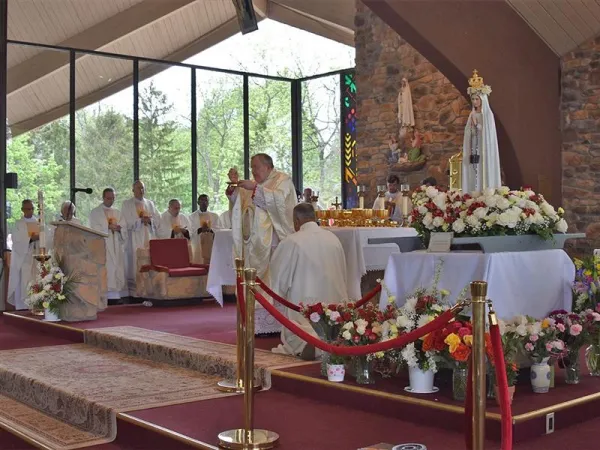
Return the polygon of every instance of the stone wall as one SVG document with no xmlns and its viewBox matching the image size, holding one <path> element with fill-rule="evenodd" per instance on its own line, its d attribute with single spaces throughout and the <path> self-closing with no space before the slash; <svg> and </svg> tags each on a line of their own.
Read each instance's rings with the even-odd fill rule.
<svg viewBox="0 0 600 450">
<path fill-rule="evenodd" d="M 434 176 L 440 184 L 448 185 L 446 172 L 449 157 L 462 151 L 463 130 L 469 115 L 470 106 L 464 96 L 428 61 L 371 11 L 359 0 L 355 22 L 356 67 L 358 117 L 357 128 L 357 160 L 360 184 L 368 185 L 368 199 L 374 199 L 377 184 L 385 184 L 388 173 L 395 173 L 403 180 L 414 186 L 427 176 Z M 424 168 L 410 172 L 399 171 L 397 166 L 388 162 L 389 144 L 389 135 L 399 133 L 397 99 L 403 77 L 407 78 L 411 88 L 416 128 L 423 137 L 422 151 L 428 157 Z"/>
<path fill-rule="evenodd" d="M 594 248 L 600 248 L 600 73 L 600 37 L 588 41 L 561 59 L 562 75 L 561 114 L 563 143 L 562 148 L 562 168 L 563 206 L 566 212 L 570 232 L 586 232 L 588 239 L 579 241 L 571 247 L 574 253 L 590 252 Z"/>
</svg>

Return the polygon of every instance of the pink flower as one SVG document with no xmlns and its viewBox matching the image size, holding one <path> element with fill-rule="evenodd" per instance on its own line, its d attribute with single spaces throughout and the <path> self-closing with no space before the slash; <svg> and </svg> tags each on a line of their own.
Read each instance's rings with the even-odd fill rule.
<svg viewBox="0 0 600 450">
<path fill-rule="evenodd" d="M 321 318 L 319 313 L 315 312 L 314 312 L 310 314 L 310 320 L 315 323 L 317 323 L 319 322 Z"/>
<path fill-rule="evenodd" d="M 534 345 L 532 343 L 529 343 L 525 344 L 525 349 L 528 351 L 533 351 L 534 349 Z"/>
<path fill-rule="evenodd" d="M 534 334 L 532 335 L 531 335 L 529 339 L 530 339 L 531 342 L 536 342 L 539 338 L 539 336 L 535 334 Z"/>
<path fill-rule="evenodd" d="M 558 323 L 557 322 L 556 327 L 560 332 L 564 332 L 565 331 L 565 327 L 564 324 L 560 323 Z"/>
<path fill-rule="evenodd" d="M 578 336 L 581 332 L 583 328 L 582 325 L 578 324 L 573 324 L 575 325 L 571 325 L 570 330 L 570 334 L 573 336 Z"/>
<path fill-rule="evenodd" d="M 550 352 L 551 350 L 552 352 L 553 346 L 551 342 L 550 342 L 546 344 L 546 350 Z"/>
</svg>

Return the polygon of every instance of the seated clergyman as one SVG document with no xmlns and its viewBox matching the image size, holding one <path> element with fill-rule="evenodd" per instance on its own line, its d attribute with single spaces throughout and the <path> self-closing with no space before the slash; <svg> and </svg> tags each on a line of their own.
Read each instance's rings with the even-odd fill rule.
<svg viewBox="0 0 600 450">
<path fill-rule="evenodd" d="M 307 203 L 300 203 L 293 209 L 293 222 L 296 233 L 290 235 L 281 242 L 273 254 L 271 262 L 272 288 L 277 294 L 295 304 L 310 304 L 322 301 L 335 303 L 347 300 L 346 263 L 344 250 L 338 238 L 330 231 L 320 228 L 316 222 L 315 211 L 312 205 Z M 284 327 L 281 334 L 282 343 L 272 352 L 295 355 L 302 354 L 303 358 L 309 359 L 314 356 L 314 348 L 306 347 L 306 343 Z M 316 336 L 310 324 L 300 313 L 287 309 L 287 318 L 296 323 L 306 331 Z"/>
</svg>

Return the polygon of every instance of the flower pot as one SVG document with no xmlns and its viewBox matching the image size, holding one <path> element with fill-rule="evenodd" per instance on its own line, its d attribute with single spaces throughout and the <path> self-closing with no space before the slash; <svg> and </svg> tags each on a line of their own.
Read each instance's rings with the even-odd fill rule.
<svg viewBox="0 0 600 450">
<path fill-rule="evenodd" d="M 343 382 L 345 375 L 345 364 L 327 364 L 327 376 L 329 381 L 336 382 Z"/>
<path fill-rule="evenodd" d="M 430 370 L 424 371 L 417 367 L 410 367 L 409 370 L 409 379 L 410 383 L 409 392 L 414 393 L 426 394 L 430 393 L 437 392 L 433 385 L 434 381 L 434 372 Z"/>
<path fill-rule="evenodd" d="M 550 387 L 551 373 L 551 369 L 548 363 L 548 358 L 544 358 L 541 362 L 535 362 L 531 367 L 531 371 L 530 376 L 532 388 L 534 393 L 547 393 Z"/>
<path fill-rule="evenodd" d="M 57 313 L 53 312 L 46 308 L 45 310 L 44 308 L 44 320 L 50 322 L 56 322 L 60 321 L 60 319 Z"/>
<path fill-rule="evenodd" d="M 516 388 L 516 386 L 508 386 L 509 402 L 509 404 L 512 404 Z M 497 404 L 500 406 L 499 391 L 499 389 L 497 385 L 494 386 L 494 391 Z"/>
</svg>

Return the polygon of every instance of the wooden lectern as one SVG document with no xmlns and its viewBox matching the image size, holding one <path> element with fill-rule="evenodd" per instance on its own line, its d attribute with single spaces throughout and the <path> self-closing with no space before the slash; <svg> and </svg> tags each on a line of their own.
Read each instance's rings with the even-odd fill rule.
<svg viewBox="0 0 600 450">
<path fill-rule="evenodd" d="M 106 309 L 107 303 L 106 240 L 107 234 L 89 228 L 69 221 L 51 222 L 56 228 L 54 232 L 52 253 L 54 258 L 60 258 L 63 262 L 63 269 L 66 275 L 75 273 L 79 281 L 75 286 L 75 290 L 68 303 L 61 308 L 61 319 L 72 322 L 77 321 L 96 320 L 97 312 Z"/>
</svg>

